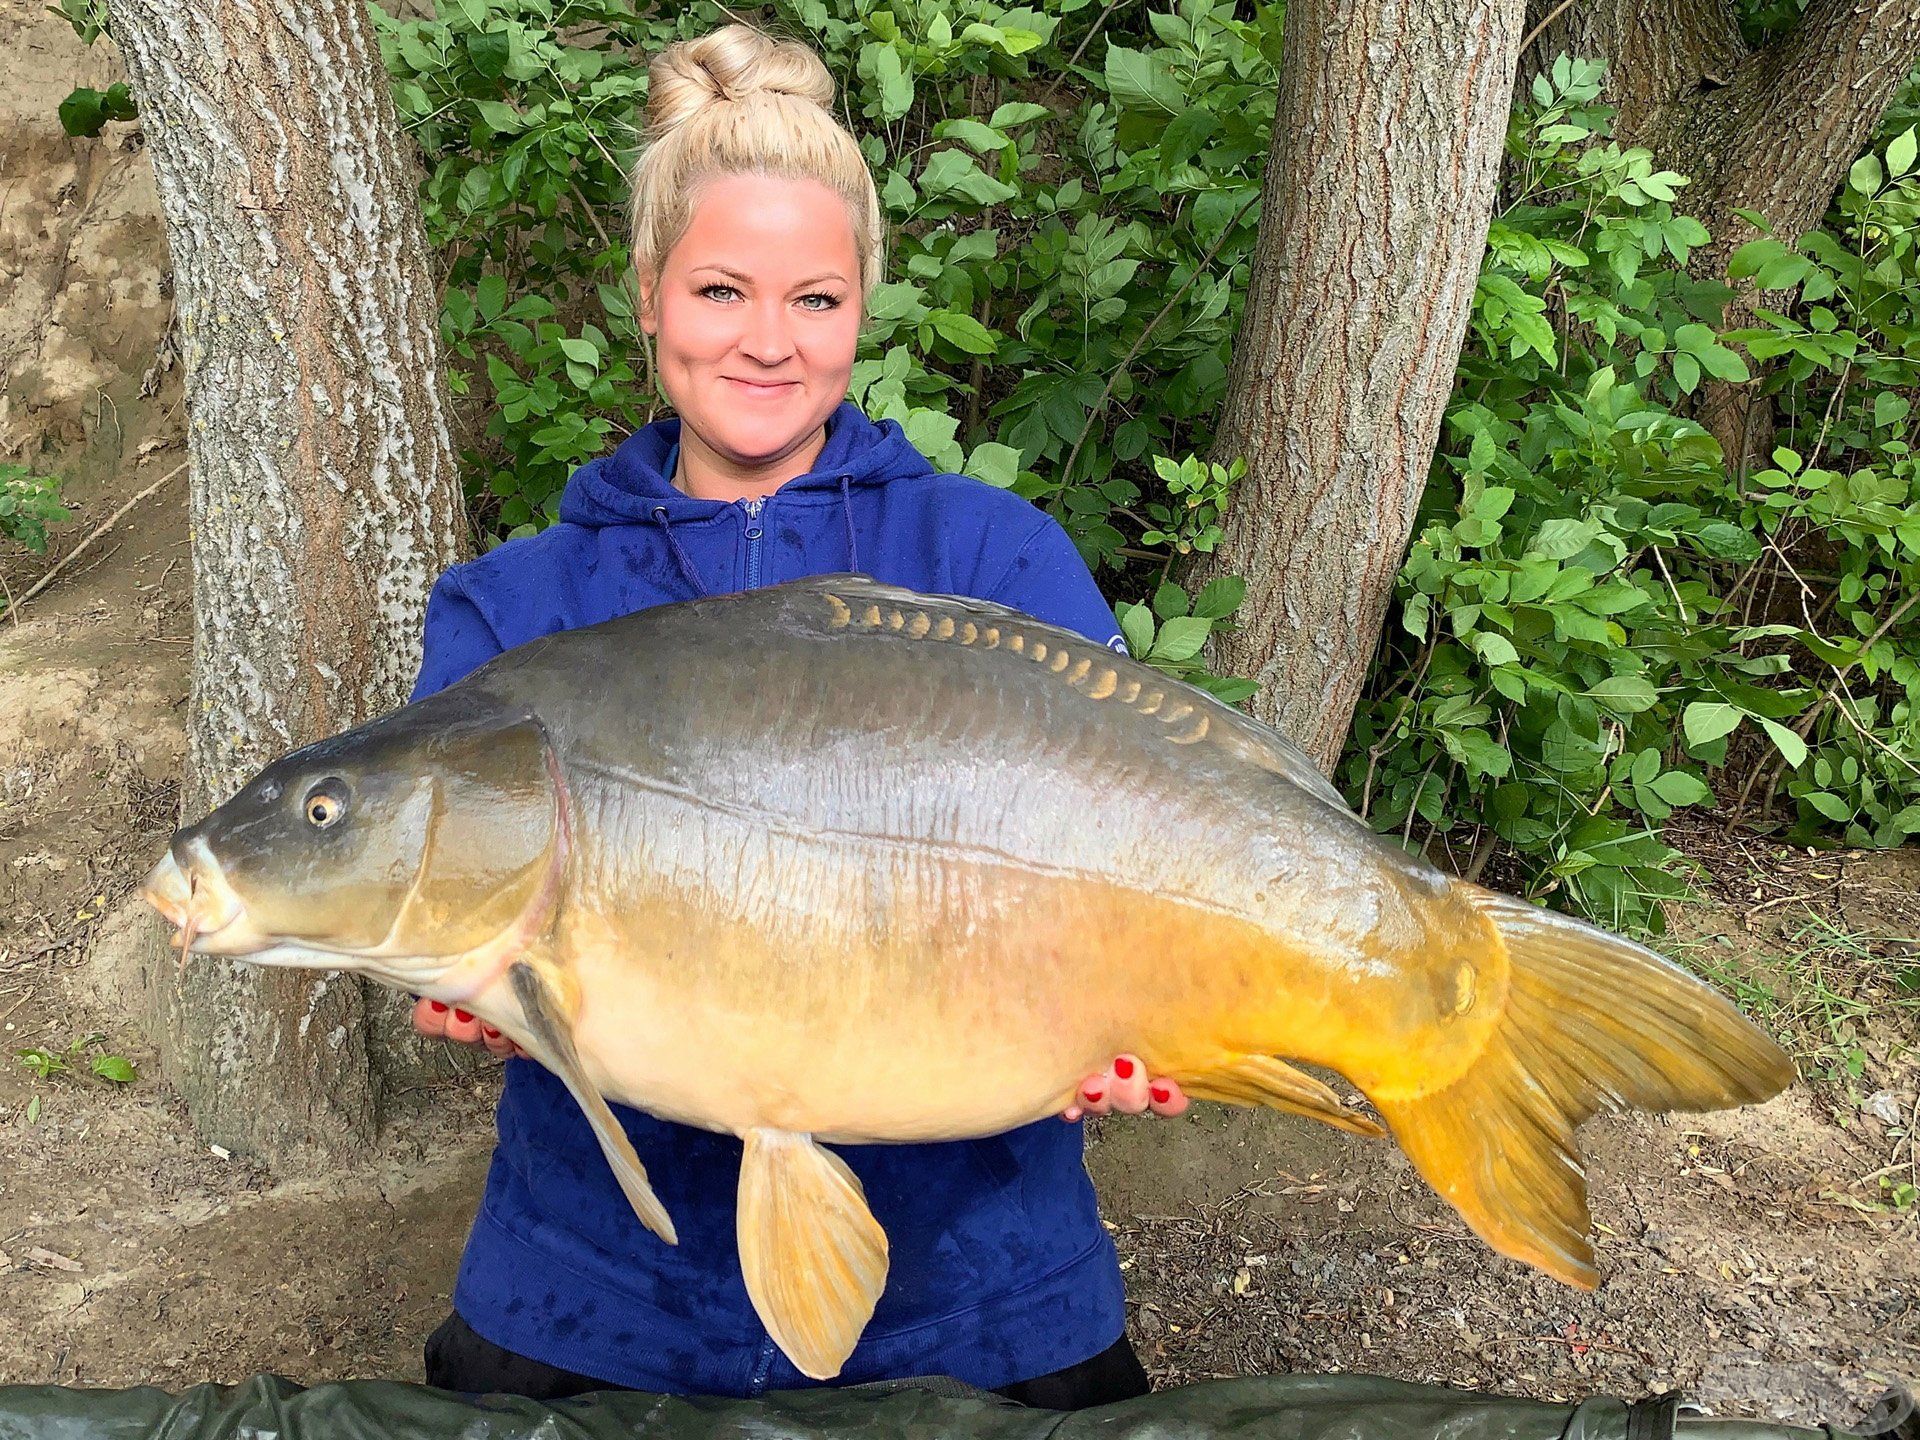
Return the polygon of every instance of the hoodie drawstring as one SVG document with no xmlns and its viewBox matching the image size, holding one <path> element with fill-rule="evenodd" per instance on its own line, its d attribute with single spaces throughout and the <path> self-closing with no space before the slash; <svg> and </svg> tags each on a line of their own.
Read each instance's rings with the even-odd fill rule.
<svg viewBox="0 0 1920 1440">
<path fill-rule="evenodd" d="M 666 506 L 654 506 L 651 513 L 661 527 L 682 574 L 698 595 L 704 598 L 709 593 L 676 535 L 672 530 L 668 511 Z"/>
<path fill-rule="evenodd" d="M 850 498 L 850 475 L 840 475 L 840 485 L 848 548 L 848 567 L 850 572 L 859 573 L 861 569 L 859 561 L 856 536 Z"/>
</svg>

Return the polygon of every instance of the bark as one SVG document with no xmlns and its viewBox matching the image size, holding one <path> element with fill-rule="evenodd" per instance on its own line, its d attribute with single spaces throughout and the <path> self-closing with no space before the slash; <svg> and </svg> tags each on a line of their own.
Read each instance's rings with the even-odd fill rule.
<svg viewBox="0 0 1920 1440">
<path fill-rule="evenodd" d="M 1236 632 L 1218 638 L 1214 668 L 1260 681 L 1254 713 L 1284 729 L 1330 771 L 1345 737 L 1405 551 L 1452 382 L 1485 247 L 1522 29 L 1523 0 L 1426 0 L 1391 6 L 1332 0 L 1296 0 L 1287 7 L 1278 106 L 1256 253 L 1214 458 L 1248 461 L 1217 552 L 1197 568 L 1196 584 L 1223 572 L 1245 575 L 1249 589 Z"/>
<path fill-rule="evenodd" d="M 195 637 L 182 820 L 197 819 L 277 756 L 403 703 L 416 668 L 426 594 L 436 573 L 456 559 L 462 511 L 438 349 L 438 308 L 411 165 L 361 0 L 314 0 L 296 7 L 257 7 L 232 0 L 178 0 L 166 6 L 108 0 L 109 30 L 123 53 L 154 162 L 173 264 L 190 438 Z M 155 1026 L 166 1069 L 207 1138 L 275 1160 L 312 1149 L 337 1154 L 371 1139 L 379 1114 L 382 1034 L 396 1034 L 394 998 L 347 974 L 272 971 L 198 958 L 176 984 L 170 964 L 154 975 Z"/>
<path fill-rule="evenodd" d="M 1722 279 L 1731 252 L 1760 233 L 1733 212 L 1744 207 L 1766 216 L 1774 234 L 1789 246 L 1819 223 L 1851 164 L 1876 129 L 1897 87 L 1920 59 L 1920 5 L 1913 0 L 1813 0 L 1792 29 L 1762 47 L 1748 47 L 1741 38 L 1730 0 L 1675 5 L 1648 0 L 1587 0 L 1548 20 L 1556 4 L 1532 0 L 1532 9 L 1545 26 L 1528 62 L 1541 65 L 1563 51 L 1609 62 L 1609 95 L 1619 108 L 1616 131 L 1621 143 L 1648 147 L 1663 165 L 1692 179 L 1679 207 L 1701 219 L 1715 238 L 1689 262 L 1693 274 Z M 1767 449 L 1771 417 L 1756 408 L 1756 387 L 1706 383 L 1697 412 L 1735 464 Z M 1727 328 L 1749 324 L 1759 296 L 1744 284 L 1721 320 Z"/>
</svg>

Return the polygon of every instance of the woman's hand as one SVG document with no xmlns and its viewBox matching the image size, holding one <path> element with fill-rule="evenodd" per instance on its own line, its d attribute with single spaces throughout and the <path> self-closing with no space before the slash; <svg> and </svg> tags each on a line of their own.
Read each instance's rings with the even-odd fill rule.
<svg viewBox="0 0 1920 1440">
<path fill-rule="evenodd" d="M 521 1047 L 498 1030 L 481 1022 L 477 1017 L 441 1002 L 420 998 L 414 1006 L 412 1017 L 415 1032 L 430 1038 L 441 1038 L 460 1043 L 481 1043 L 496 1057 L 530 1058 Z"/>
<path fill-rule="evenodd" d="M 1185 1111 L 1189 1102 L 1177 1083 L 1169 1079 L 1148 1077 L 1144 1066 L 1135 1055 L 1117 1056 L 1107 1073 L 1088 1076 L 1081 1084 L 1075 1101 L 1063 1112 L 1062 1119 L 1071 1122 L 1089 1115 L 1103 1115 L 1115 1112 L 1137 1114 L 1145 1111 L 1160 1116 L 1177 1116 Z"/>
</svg>

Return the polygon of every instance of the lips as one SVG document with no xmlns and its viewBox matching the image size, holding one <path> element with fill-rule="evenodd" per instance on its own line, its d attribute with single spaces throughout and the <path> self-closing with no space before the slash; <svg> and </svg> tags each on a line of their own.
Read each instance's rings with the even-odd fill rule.
<svg viewBox="0 0 1920 1440">
<path fill-rule="evenodd" d="M 226 948 L 202 943 L 231 928 L 244 909 L 202 841 L 191 841 L 187 867 L 182 867 L 171 848 L 146 876 L 142 896 L 188 939 L 192 949 L 203 954 Z"/>
<path fill-rule="evenodd" d="M 722 377 L 746 393 L 770 395 L 784 392 L 789 389 L 797 387 L 799 381 L 769 382 L 756 382 L 733 377 Z"/>
</svg>

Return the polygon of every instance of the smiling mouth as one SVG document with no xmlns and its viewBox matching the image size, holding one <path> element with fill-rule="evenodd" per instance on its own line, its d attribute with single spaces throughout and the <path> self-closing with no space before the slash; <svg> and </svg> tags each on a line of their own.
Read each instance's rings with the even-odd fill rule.
<svg viewBox="0 0 1920 1440">
<path fill-rule="evenodd" d="M 764 392 L 769 391 L 781 390 L 797 385 L 799 381 L 762 382 L 746 380 L 738 377 L 723 377 L 731 382 L 751 390 Z"/>
</svg>

